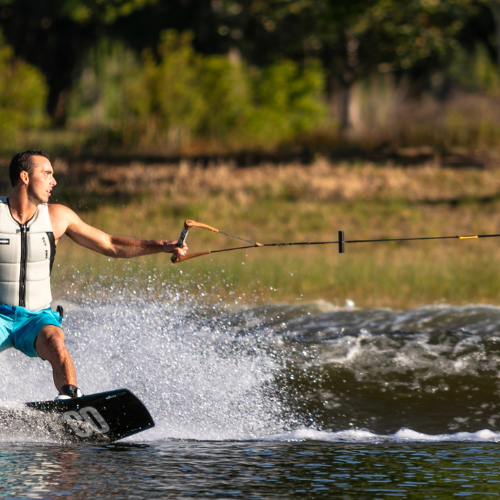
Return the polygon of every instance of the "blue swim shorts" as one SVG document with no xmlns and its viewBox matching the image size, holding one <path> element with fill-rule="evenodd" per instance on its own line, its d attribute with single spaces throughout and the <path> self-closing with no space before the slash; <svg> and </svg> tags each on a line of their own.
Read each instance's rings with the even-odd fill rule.
<svg viewBox="0 0 500 500">
<path fill-rule="evenodd" d="M 60 327 L 62 320 L 61 316 L 49 308 L 38 311 L 31 311 L 23 307 L 0 304 L 0 352 L 10 348 L 14 348 L 31 357 L 38 357 L 35 347 L 35 341 L 39 332 L 44 326 L 51 325 Z"/>
</svg>

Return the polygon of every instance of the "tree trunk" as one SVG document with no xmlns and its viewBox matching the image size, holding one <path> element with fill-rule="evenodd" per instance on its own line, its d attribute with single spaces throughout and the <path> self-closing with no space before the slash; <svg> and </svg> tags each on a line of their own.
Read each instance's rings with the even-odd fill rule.
<svg viewBox="0 0 500 500">
<path fill-rule="evenodd" d="M 339 90 L 339 104 L 340 126 L 341 130 L 345 131 L 351 128 L 350 110 L 350 106 L 352 82 L 347 81 L 342 78 L 340 83 Z"/>
<path fill-rule="evenodd" d="M 359 46 L 359 42 L 352 30 L 346 30 L 345 34 L 346 38 L 346 63 L 345 70 L 342 74 L 340 80 L 341 84 L 340 101 L 340 124 L 343 131 L 350 129 L 352 125 L 350 115 L 350 103 L 352 86 L 355 81 L 357 68 L 359 64 L 358 52 Z"/>
<path fill-rule="evenodd" d="M 500 0 L 491 0 L 488 4 L 492 12 L 495 23 L 495 37 L 497 56 L 497 70 L 500 76 Z"/>
<path fill-rule="evenodd" d="M 47 106 L 49 114 L 52 119 L 53 125 L 59 128 L 63 127 L 66 123 L 68 98 L 70 93 L 69 89 L 65 88 L 61 89 L 57 88 L 51 88 L 49 94 L 48 104 Z"/>
</svg>

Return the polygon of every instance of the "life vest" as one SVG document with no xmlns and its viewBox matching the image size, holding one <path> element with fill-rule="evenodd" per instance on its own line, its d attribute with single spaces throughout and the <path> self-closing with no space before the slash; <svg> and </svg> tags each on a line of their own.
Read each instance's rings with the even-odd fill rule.
<svg viewBox="0 0 500 500">
<path fill-rule="evenodd" d="M 49 307 L 52 299 L 50 283 L 50 276 L 55 253 L 55 241 L 47 204 L 39 204 L 35 215 L 24 224 L 20 224 L 12 217 L 6 197 L 0 197 L 0 303 L 16 306 L 21 306 L 33 311 L 39 310 Z"/>
</svg>

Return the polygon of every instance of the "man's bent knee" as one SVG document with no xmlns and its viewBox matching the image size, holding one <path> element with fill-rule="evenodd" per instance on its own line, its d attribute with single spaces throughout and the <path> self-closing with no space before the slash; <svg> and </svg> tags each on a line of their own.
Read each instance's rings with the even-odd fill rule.
<svg viewBox="0 0 500 500">
<path fill-rule="evenodd" d="M 35 349 L 40 357 L 49 361 L 49 362 L 56 359 L 59 360 L 67 355 L 67 351 L 64 342 L 65 339 L 63 330 L 61 328 L 54 325 L 47 325 L 40 330 L 35 341 Z"/>
</svg>

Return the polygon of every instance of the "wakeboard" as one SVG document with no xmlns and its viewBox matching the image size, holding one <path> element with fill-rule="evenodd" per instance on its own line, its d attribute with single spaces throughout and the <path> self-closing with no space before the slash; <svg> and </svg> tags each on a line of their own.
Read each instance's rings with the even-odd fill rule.
<svg viewBox="0 0 500 500">
<path fill-rule="evenodd" d="M 154 422 L 148 410 L 138 398 L 126 388 L 112 391 L 89 395 L 79 398 L 55 401 L 32 402 L 25 405 L 34 411 L 35 418 L 38 412 L 42 412 L 40 421 L 50 434 L 64 441 L 75 442 L 110 443 L 154 427 Z"/>
</svg>

